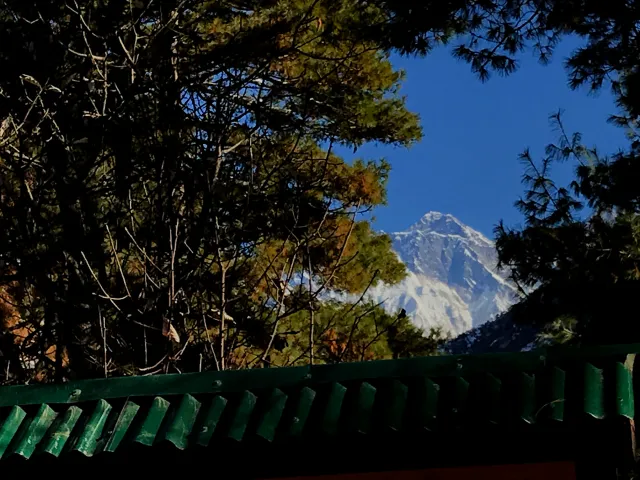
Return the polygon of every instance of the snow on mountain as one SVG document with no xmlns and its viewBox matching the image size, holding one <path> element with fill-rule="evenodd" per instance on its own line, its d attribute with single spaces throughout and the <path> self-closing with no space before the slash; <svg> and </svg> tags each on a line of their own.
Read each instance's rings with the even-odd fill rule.
<svg viewBox="0 0 640 480">
<path fill-rule="evenodd" d="M 434 212 L 429 212 L 407 230 L 402 232 L 390 233 L 394 250 L 407 267 L 409 275 L 398 285 L 379 285 L 371 289 L 370 296 L 374 301 L 384 302 L 385 308 L 392 312 L 404 308 L 415 324 L 426 329 L 437 326 L 454 335 L 458 335 L 482 324 L 508 308 L 516 298 L 516 290 L 496 268 L 497 259 L 494 244 L 482 234 L 465 225 L 451 215 Z"/>
</svg>

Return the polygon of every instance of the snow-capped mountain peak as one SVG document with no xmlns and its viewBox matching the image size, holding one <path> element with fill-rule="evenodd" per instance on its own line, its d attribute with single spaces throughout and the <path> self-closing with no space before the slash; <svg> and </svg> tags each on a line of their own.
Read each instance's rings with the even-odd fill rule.
<svg viewBox="0 0 640 480">
<path fill-rule="evenodd" d="M 442 233 L 448 233 L 460 235 L 465 235 L 467 227 L 455 217 L 449 214 L 445 214 L 432 211 L 427 213 L 416 223 L 409 227 L 409 230 L 436 230 Z"/>
<path fill-rule="evenodd" d="M 395 235 L 407 235 L 418 232 L 424 235 L 435 235 L 457 237 L 461 237 L 483 248 L 489 248 L 494 249 L 493 242 L 487 238 L 481 233 L 469 227 L 452 215 L 438 212 L 428 212 L 417 222 L 409 227 L 408 231 L 400 232 L 396 232 Z"/>
<path fill-rule="evenodd" d="M 409 276 L 399 284 L 393 286 L 379 285 L 370 293 L 378 301 L 385 301 L 385 305 L 391 312 L 404 308 L 413 319 L 414 323 L 424 328 L 439 326 L 453 334 L 460 334 L 493 318 L 508 307 L 515 297 L 516 290 L 496 268 L 497 260 L 494 244 L 479 232 L 464 224 L 452 215 L 429 211 L 417 222 L 404 231 L 389 234 L 393 241 L 393 248 L 407 267 Z"/>
</svg>

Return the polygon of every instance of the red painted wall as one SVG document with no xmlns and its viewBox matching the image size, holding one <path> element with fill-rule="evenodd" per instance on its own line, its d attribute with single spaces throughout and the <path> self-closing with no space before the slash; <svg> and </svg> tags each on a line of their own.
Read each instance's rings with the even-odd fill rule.
<svg viewBox="0 0 640 480">
<path fill-rule="evenodd" d="M 402 471 L 330 475 L 313 477 L 293 477 L 285 480 L 415 480 L 547 480 L 575 480 L 575 466 L 571 463 L 548 463 L 544 464 L 509 465 L 485 466 Z"/>
</svg>

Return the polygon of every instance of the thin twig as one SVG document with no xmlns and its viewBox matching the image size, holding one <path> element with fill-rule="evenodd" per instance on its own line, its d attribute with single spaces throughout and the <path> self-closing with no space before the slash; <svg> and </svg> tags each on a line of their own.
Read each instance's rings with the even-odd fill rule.
<svg viewBox="0 0 640 480">
<path fill-rule="evenodd" d="M 331 272 L 328 277 L 314 294 L 315 297 L 317 298 L 322 291 L 328 286 L 335 276 L 340 266 L 340 263 L 345 252 L 352 234 L 356 221 L 356 216 L 358 212 L 361 202 L 361 200 L 358 200 L 356 207 L 353 213 L 353 218 L 348 232 L 346 236 L 336 261 L 336 265 Z"/>
<path fill-rule="evenodd" d="M 261 358 L 262 361 L 266 361 L 268 353 L 270 350 L 277 334 L 277 331 L 281 317 L 281 309 L 288 286 L 292 274 L 296 259 L 296 254 L 294 254 L 292 258 L 286 280 L 282 281 L 283 285 L 277 287 L 281 290 L 277 292 L 276 302 L 277 306 L 276 317 L 269 342 Z M 286 266 L 283 266 L 283 274 Z M 279 277 L 282 278 L 282 273 Z"/>
<path fill-rule="evenodd" d="M 147 261 L 161 273 L 164 273 L 162 269 L 156 265 L 146 253 L 145 250 L 140 247 L 133 236 L 125 226 L 125 231 L 131 239 L 134 244 L 138 249 L 144 256 Z"/>
<path fill-rule="evenodd" d="M 147 372 L 158 367 L 160 365 L 161 365 L 168 356 L 168 354 L 165 354 L 157 363 L 149 367 L 138 367 L 138 370 L 142 372 Z"/>
<path fill-rule="evenodd" d="M 314 336 L 315 318 L 314 313 L 313 298 L 311 294 L 312 288 L 312 283 L 313 273 L 311 259 L 309 252 L 309 246 L 307 242 L 307 254 L 309 274 L 309 299 L 308 303 L 309 307 L 310 322 L 309 339 L 309 364 L 312 365 L 314 364 Z"/>
<path fill-rule="evenodd" d="M 97 276 L 91 267 L 83 251 L 81 251 L 81 254 L 94 279 L 104 294 L 103 298 L 108 299 L 119 312 L 123 312 L 122 311 L 115 301 L 114 298 L 109 295 L 100 282 Z"/>
<path fill-rule="evenodd" d="M 106 379 L 108 376 L 108 360 L 107 339 L 107 335 L 106 318 L 102 314 L 100 305 L 98 305 L 99 315 L 101 322 L 101 328 L 103 340 L 103 355 L 104 373 Z"/>
<path fill-rule="evenodd" d="M 122 278 L 125 289 L 129 298 L 131 294 L 128 287 L 126 278 L 122 268 L 121 263 L 118 256 L 115 244 L 109 228 L 107 224 L 106 228 L 112 249 L 115 260 Z"/>
</svg>

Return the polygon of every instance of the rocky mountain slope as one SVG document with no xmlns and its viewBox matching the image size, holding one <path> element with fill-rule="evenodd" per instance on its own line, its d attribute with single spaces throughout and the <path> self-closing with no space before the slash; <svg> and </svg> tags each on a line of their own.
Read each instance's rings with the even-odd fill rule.
<svg viewBox="0 0 640 480">
<path fill-rule="evenodd" d="M 493 243 L 480 233 L 465 225 L 453 216 L 436 212 L 429 212 L 407 230 L 390 234 L 395 252 L 407 266 L 409 273 L 405 280 L 395 286 L 379 285 L 370 291 L 371 299 L 380 302 L 384 301 L 385 308 L 394 312 L 404 308 L 415 324 L 426 329 L 438 326 L 453 336 L 457 336 L 494 318 L 515 300 L 516 290 L 496 268 L 497 258 Z"/>
<path fill-rule="evenodd" d="M 451 354 L 474 354 L 527 351 L 544 345 L 538 337 L 538 330 L 532 326 L 515 324 L 507 312 L 494 320 L 483 324 L 470 330 L 447 342 L 444 347 L 444 351 Z"/>
</svg>

